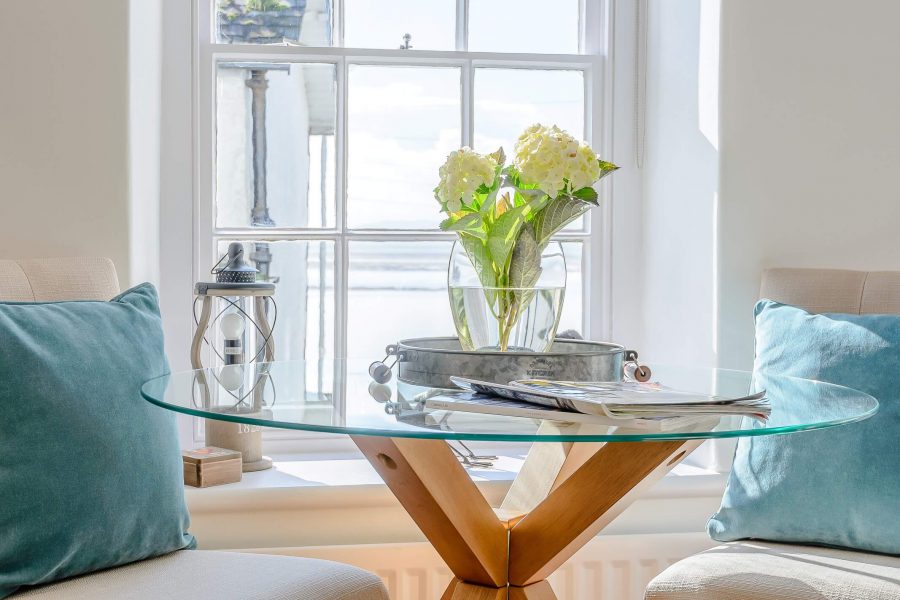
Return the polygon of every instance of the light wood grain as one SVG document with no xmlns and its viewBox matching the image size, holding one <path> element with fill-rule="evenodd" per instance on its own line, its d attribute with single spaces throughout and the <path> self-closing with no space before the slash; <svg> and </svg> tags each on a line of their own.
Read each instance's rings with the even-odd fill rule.
<svg viewBox="0 0 900 600">
<path fill-rule="evenodd" d="M 456 576 L 464 581 L 494 587 L 505 586 L 507 582 L 508 546 L 508 532 L 444 440 L 434 440 L 351 436 L 354 441 Z"/>
<path fill-rule="evenodd" d="M 525 586 L 545 579 L 625 509 L 637 495 L 664 475 L 685 456 L 700 444 L 701 440 L 629 443 L 606 443 L 570 474 L 536 507 L 510 530 L 510 551 L 509 580 L 512 585 Z"/>
<path fill-rule="evenodd" d="M 550 585 L 547 581 L 541 581 L 526 587 L 520 587 L 510 586 L 508 589 L 508 596 L 509 600 L 558 600 Z"/>
<path fill-rule="evenodd" d="M 440 600 L 508 600 L 508 592 L 506 586 L 498 587 L 488 587 L 467 583 L 455 577 L 442 596 Z"/>
</svg>

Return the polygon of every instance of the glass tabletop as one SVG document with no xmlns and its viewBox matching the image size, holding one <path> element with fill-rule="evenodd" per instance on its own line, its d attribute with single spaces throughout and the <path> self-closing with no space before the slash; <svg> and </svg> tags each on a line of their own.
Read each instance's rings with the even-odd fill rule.
<svg viewBox="0 0 900 600">
<path fill-rule="evenodd" d="M 447 392 L 395 381 L 379 385 L 369 377 L 366 362 L 349 360 L 307 361 L 285 361 L 239 365 L 175 373 L 145 382 L 141 390 L 143 398 L 163 408 L 198 417 L 276 428 L 368 436 L 494 441 L 630 441 L 721 438 L 780 434 L 831 427 L 868 418 L 879 409 L 875 398 L 850 388 L 810 380 L 728 370 L 653 365 L 653 380 L 672 388 L 706 394 L 736 397 L 764 389 L 772 406 L 771 416 L 765 421 L 749 417 L 731 416 L 691 419 L 689 425 L 664 430 L 630 429 L 620 426 L 574 423 L 425 408 L 425 401 Z"/>
</svg>

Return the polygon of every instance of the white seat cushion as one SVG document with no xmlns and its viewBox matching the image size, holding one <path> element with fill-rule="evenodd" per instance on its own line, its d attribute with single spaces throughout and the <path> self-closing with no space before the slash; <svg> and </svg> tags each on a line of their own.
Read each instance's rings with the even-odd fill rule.
<svg viewBox="0 0 900 600">
<path fill-rule="evenodd" d="M 35 588 L 12 595 L 17 600 L 61 600 L 80 599 L 159 600 L 390 600 L 378 576 L 358 568 L 328 561 L 281 556 L 208 551 L 180 551 L 168 555 Z"/>
<path fill-rule="evenodd" d="M 894 600 L 900 598 L 900 557 L 896 557 L 827 548 L 759 542 L 744 542 L 719 546 L 676 563 L 651 581 L 645 596 L 646 600 Z"/>
</svg>

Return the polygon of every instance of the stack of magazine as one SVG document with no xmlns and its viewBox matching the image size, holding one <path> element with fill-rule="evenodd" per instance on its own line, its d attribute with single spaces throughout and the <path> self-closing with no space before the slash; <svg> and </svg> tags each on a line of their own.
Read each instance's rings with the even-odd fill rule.
<svg viewBox="0 0 900 600">
<path fill-rule="evenodd" d="M 505 385 L 452 376 L 451 381 L 464 391 L 433 396 L 426 401 L 426 408 L 432 409 L 514 416 L 579 423 L 589 423 L 647 430 L 669 431 L 721 416 L 745 416 L 765 421 L 772 410 L 764 391 L 737 398 L 730 398 L 670 389 L 657 383 L 619 382 L 573 382 L 538 380 L 518 380 Z"/>
</svg>

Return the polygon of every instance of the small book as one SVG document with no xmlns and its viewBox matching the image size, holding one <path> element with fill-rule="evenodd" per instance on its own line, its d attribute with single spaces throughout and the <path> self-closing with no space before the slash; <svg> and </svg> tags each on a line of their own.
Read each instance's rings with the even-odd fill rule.
<svg viewBox="0 0 900 600">
<path fill-rule="evenodd" d="M 205 447 L 182 452 L 185 484 L 194 487 L 206 487 L 242 481 L 242 454 L 237 451 L 215 447 Z"/>
</svg>

